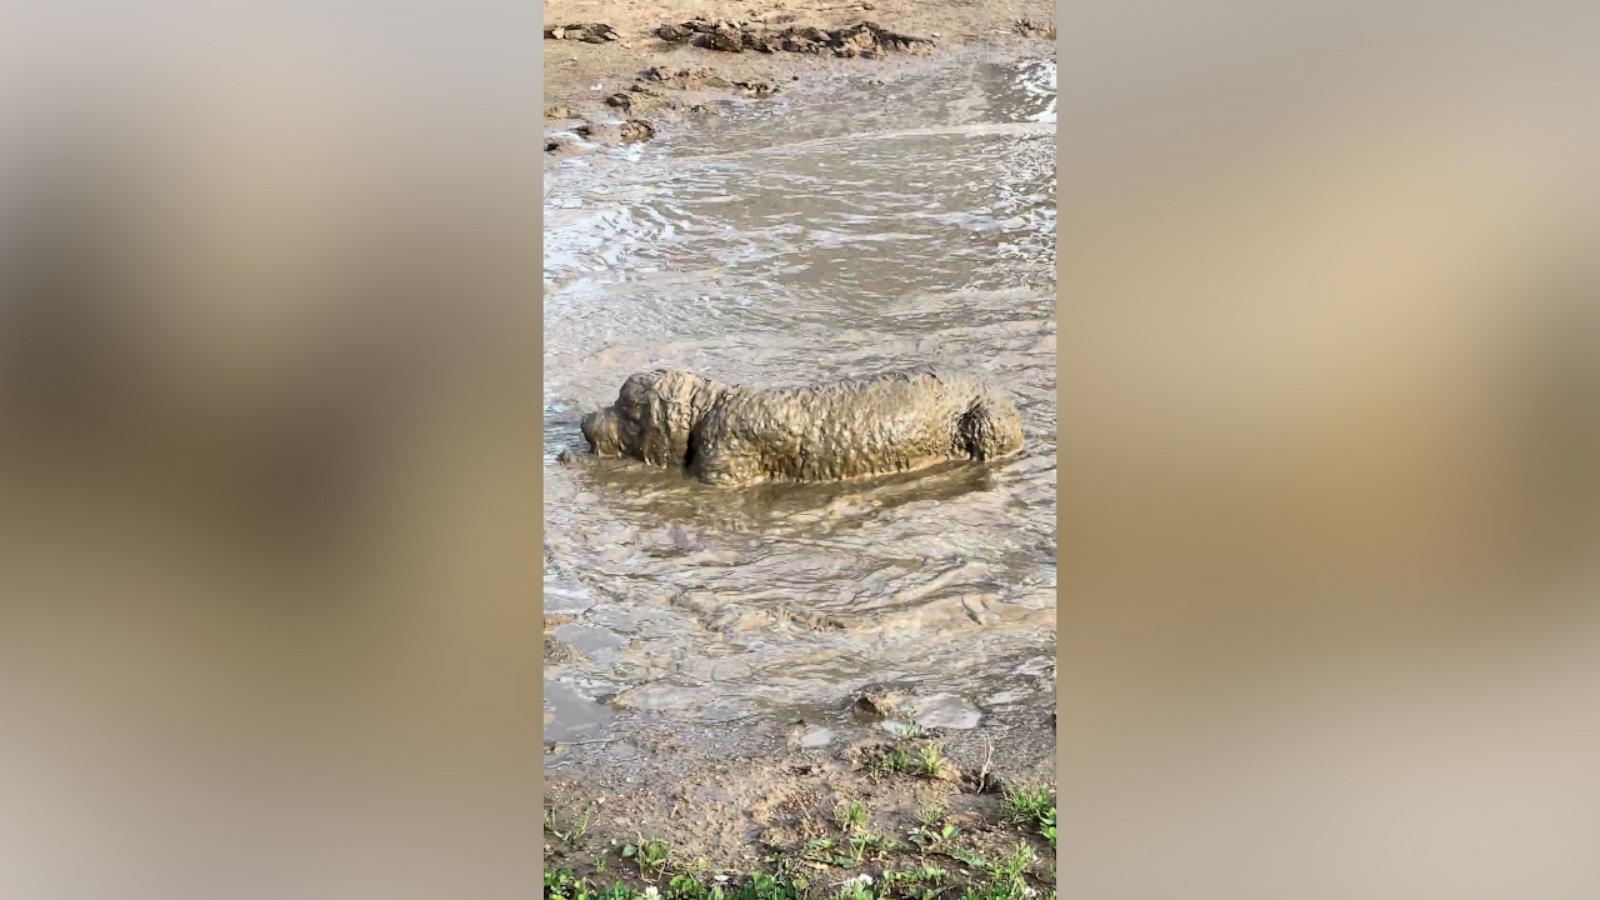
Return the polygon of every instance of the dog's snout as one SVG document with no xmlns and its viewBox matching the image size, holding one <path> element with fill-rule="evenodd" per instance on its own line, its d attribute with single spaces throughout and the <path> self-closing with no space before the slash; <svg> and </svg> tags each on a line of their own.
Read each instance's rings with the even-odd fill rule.
<svg viewBox="0 0 1600 900">
<path fill-rule="evenodd" d="M 598 413 L 592 412 L 583 417 L 580 424 L 580 428 L 585 440 L 589 443 L 591 451 L 595 448 L 596 441 L 595 434 L 595 425 Z"/>
</svg>

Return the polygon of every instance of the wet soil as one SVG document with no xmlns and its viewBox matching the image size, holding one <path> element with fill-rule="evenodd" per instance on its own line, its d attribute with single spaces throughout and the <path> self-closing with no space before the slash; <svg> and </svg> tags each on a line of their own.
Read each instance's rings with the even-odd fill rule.
<svg viewBox="0 0 1600 900">
<path fill-rule="evenodd" d="M 725 96 L 769 97 L 796 81 L 850 74 L 865 66 L 906 65 L 909 60 L 977 48 L 1006 48 L 1054 41 L 1053 4 L 1036 0 L 985 0 L 981 2 L 893 0 L 808 4 L 784 0 L 756 4 L 703 0 L 615 4 L 598 0 L 550 0 L 544 4 L 545 120 L 560 129 L 579 125 L 617 125 L 627 118 L 645 121 L 652 129 L 691 127 L 710 113 L 710 104 Z M 583 146 L 550 138 L 546 151 L 559 157 L 582 151 Z M 600 131 L 601 144 L 619 143 L 619 133 Z M 632 96 L 652 87 L 671 87 L 673 91 Z M 651 74 L 652 70 L 682 74 L 665 80 Z"/>
</svg>

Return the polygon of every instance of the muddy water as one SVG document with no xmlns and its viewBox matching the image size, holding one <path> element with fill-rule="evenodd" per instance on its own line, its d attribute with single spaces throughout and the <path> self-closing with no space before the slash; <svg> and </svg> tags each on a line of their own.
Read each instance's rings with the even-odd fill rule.
<svg viewBox="0 0 1600 900">
<path fill-rule="evenodd" d="M 664 140 L 566 159 L 547 167 L 545 195 L 545 608 L 552 635 L 578 652 L 576 661 L 546 665 L 546 738 L 570 743 L 666 727 L 798 716 L 819 727 L 805 739 L 817 743 L 855 727 L 849 702 L 865 686 L 888 683 L 904 690 L 927 725 L 955 728 L 1044 718 L 1053 707 L 1056 447 L 1054 277 L 1054 63 L 963 60 L 930 72 L 869 66 L 827 85 L 788 85 L 776 100 L 731 102 L 718 117 Z M 718 489 L 689 482 L 682 474 L 619 461 L 557 462 L 560 450 L 582 446 L 581 415 L 612 400 L 629 372 L 657 366 L 681 367 L 737 384 L 796 385 L 929 363 L 982 372 L 1013 395 L 1023 416 L 1026 445 L 1021 456 L 986 466 L 953 464 L 917 473 L 849 484 Z"/>
</svg>

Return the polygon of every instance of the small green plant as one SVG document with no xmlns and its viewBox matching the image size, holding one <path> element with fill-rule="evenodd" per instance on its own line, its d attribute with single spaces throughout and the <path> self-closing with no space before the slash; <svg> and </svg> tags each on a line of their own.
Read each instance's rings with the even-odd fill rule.
<svg viewBox="0 0 1600 900">
<path fill-rule="evenodd" d="M 808 859 L 828 861 L 833 857 L 827 852 L 834 848 L 836 842 L 829 838 L 817 838 L 806 842 L 801 848 L 800 854 L 803 859 Z"/>
<path fill-rule="evenodd" d="M 870 880 L 850 879 L 843 884 L 833 895 L 833 900 L 875 900 L 876 895 L 872 889 Z"/>
<path fill-rule="evenodd" d="M 902 848 L 897 844 L 881 835 L 871 834 L 865 834 L 851 839 L 850 844 L 850 857 L 851 865 L 859 865 L 866 855 L 867 851 L 873 851 L 879 858 Z"/>
<path fill-rule="evenodd" d="M 1055 805 L 1049 788 L 1042 786 L 1023 786 L 1012 789 L 1007 789 L 1004 794 L 1003 809 L 1010 820 L 1017 822 L 1039 819 L 1046 811 Z"/>
<path fill-rule="evenodd" d="M 943 771 L 945 766 L 940 747 L 937 743 L 929 743 L 923 745 L 920 749 L 916 767 L 919 774 L 926 777 L 935 778 L 939 777 Z"/>
<path fill-rule="evenodd" d="M 670 854 L 670 847 L 666 842 L 658 839 L 646 839 L 640 833 L 636 843 L 624 845 L 621 851 L 621 856 L 626 859 L 631 859 L 636 864 L 641 878 L 647 881 L 653 881 L 665 870 Z"/>
<path fill-rule="evenodd" d="M 929 828 L 935 825 L 942 819 L 944 813 L 943 809 L 937 806 L 930 806 L 917 811 L 916 818 L 919 824 L 925 828 Z"/>
<path fill-rule="evenodd" d="M 867 809 L 860 801 L 853 800 L 836 806 L 834 813 L 835 822 L 839 828 L 847 834 L 859 832 L 865 827 L 867 816 Z"/>
<path fill-rule="evenodd" d="M 548 900 L 637 900 L 641 895 L 629 887 L 619 884 L 603 889 L 598 888 L 585 878 L 577 877 L 567 869 L 546 869 L 544 879 L 544 897 Z"/>
<path fill-rule="evenodd" d="M 879 777 L 889 774 L 903 774 L 911 771 L 912 761 L 905 748 L 900 743 L 879 747 L 867 757 L 865 768 L 869 775 Z"/>
<path fill-rule="evenodd" d="M 906 705 L 900 709 L 900 716 L 903 721 L 894 723 L 893 733 L 899 740 L 915 740 L 924 736 L 925 730 L 917 721 L 917 708 L 913 705 Z"/>
<path fill-rule="evenodd" d="M 1056 849 L 1056 809 L 1053 805 L 1038 818 L 1040 835 L 1046 839 L 1052 849 Z"/>
<path fill-rule="evenodd" d="M 921 826 L 909 835 L 910 842 L 924 852 L 941 852 L 959 834 L 960 830 L 955 824 L 945 824 L 941 827 L 936 823 Z"/>
<path fill-rule="evenodd" d="M 1025 787 L 1007 790 L 1004 797 L 1003 808 L 1009 821 L 1032 825 L 1040 836 L 1047 840 L 1053 849 L 1056 845 L 1056 805 L 1049 789 L 1043 786 Z"/>
<path fill-rule="evenodd" d="M 579 839 L 588 831 L 592 818 L 592 813 L 586 810 L 572 819 L 565 829 L 560 828 L 556 810 L 552 808 L 546 810 L 544 816 L 544 831 L 564 843 L 570 843 Z"/>
<path fill-rule="evenodd" d="M 881 898 L 904 897 L 914 900 L 932 900 L 946 890 L 945 884 L 948 874 L 943 868 L 924 866 L 915 869 L 895 870 L 886 870 L 879 876 L 877 896 Z"/>
</svg>

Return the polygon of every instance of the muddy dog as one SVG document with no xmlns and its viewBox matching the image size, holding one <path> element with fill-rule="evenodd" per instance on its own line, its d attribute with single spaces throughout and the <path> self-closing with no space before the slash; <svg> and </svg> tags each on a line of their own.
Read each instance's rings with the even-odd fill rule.
<svg viewBox="0 0 1600 900">
<path fill-rule="evenodd" d="M 594 455 L 627 457 L 662 466 L 679 465 L 701 482 L 734 486 L 764 481 L 828 481 L 911 470 L 950 459 L 990 460 L 1013 454 L 1022 447 L 1021 418 L 1011 401 L 987 383 L 972 376 L 921 369 L 803 388 L 766 390 L 722 383 L 683 371 L 663 370 L 634 374 L 626 380 L 614 405 L 585 416 L 581 429 Z"/>
</svg>

